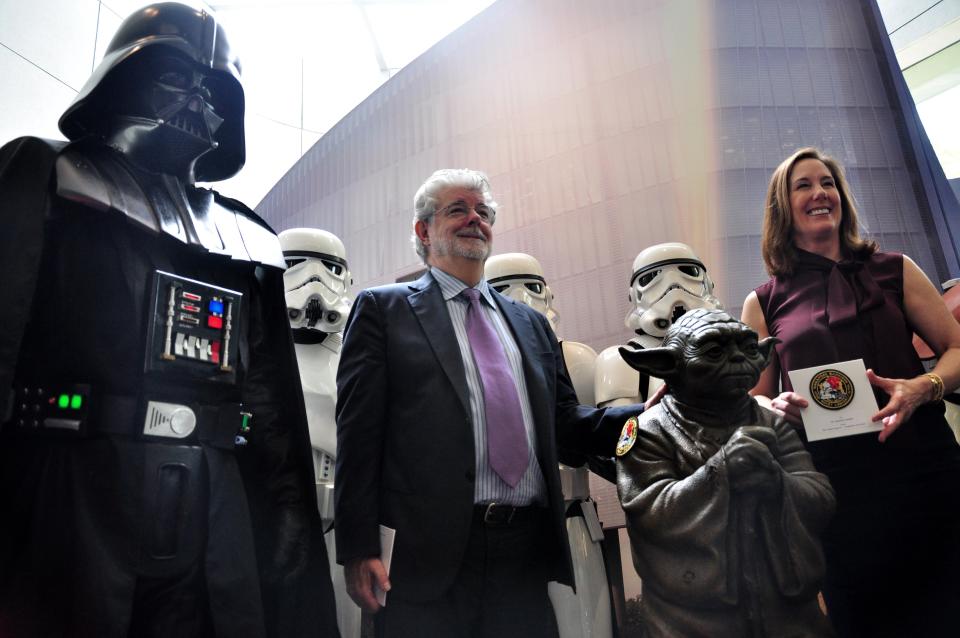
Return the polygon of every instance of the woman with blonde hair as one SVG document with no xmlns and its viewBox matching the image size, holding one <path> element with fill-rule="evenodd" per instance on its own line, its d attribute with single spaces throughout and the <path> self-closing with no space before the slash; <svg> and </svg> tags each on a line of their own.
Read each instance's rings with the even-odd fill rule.
<svg viewBox="0 0 960 638">
<path fill-rule="evenodd" d="M 960 451 L 943 416 L 942 395 L 960 385 L 960 325 L 951 316 L 934 286 L 908 256 L 880 251 L 875 242 L 860 238 L 856 206 L 840 165 L 814 148 L 804 148 L 791 155 L 773 172 L 767 192 L 763 225 L 762 255 L 771 279 L 748 295 L 741 318 L 763 337 L 770 335 L 780 338 L 775 357 L 752 392 L 760 402 L 796 425 L 819 470 L 829 475 L 837 495 L 837 513 L 823 540 L 828 562 L 824 592 L 830 616 L 841 637 L 955 636 L 960 622 L 953 617 L 960 587 Z M 809 404 L 792 386 L 787 371 L 863 358 L 881 409 L 872 418 L 884 427 L 880 432 L 809 442 L 805 438 L 800 410 Z M 920 334 L 941 357 L 932 372 L 926 373 L 912 346 L 912 332 Z"/>
</svg>

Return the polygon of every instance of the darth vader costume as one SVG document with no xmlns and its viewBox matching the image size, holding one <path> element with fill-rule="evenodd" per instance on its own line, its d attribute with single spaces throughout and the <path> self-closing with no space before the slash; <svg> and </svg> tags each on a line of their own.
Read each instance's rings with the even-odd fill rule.
<svg viewBox="0 0 960 638">
<path fill-rule="evenodd" d="M 274 232 L 245 205 L 193 184 L 230 178 L 245 160 L 240 67 L 221 26 L 209 14 L 172 3 L 146 7 L 123 22 L 104 59 L 59 122 L 68 143 L 21 137 L 0 150 L 0 423 L 0 636 L 41 636 L 336 636 L 336 624 L 326 553 L 314 497 L 311 450 L 283 293 L 284 257 Z"/>
</svg>

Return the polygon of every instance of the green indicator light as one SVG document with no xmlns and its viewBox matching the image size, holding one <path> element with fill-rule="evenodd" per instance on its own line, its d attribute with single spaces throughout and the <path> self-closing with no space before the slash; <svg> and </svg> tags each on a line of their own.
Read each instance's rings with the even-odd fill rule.
<svg viewBox="0 0 960 638">
<path fill-rule="evenodd" d="M 77 410 L 82 407 L 82 396 L 75 394 L 71 396 L 70 405 L 71 409 Z"/>
<path fill-rule="evenodd" d="M 58 398 L 58 406 L 63 409 L 67 408 L 69 405 L 70 399 L 69 395 L 65 394 L 61 394 Z"/>
</svg>

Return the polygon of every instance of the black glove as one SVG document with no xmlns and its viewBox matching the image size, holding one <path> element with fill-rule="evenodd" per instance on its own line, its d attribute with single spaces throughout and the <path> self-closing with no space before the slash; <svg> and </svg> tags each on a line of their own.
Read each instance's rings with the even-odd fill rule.
<svg viewBox="0 0 960 638">
<path fill-rule="evenodd" d="M 309 522 L 306 513 L 301 505 L 288 505 L 280 509 L 277 518 L 277 523 L 274 554 L 267 573 L 267 579 L 272 583 L 282 583 L 296 580 L 305 570 L 310 545 Z"/>
</svg>

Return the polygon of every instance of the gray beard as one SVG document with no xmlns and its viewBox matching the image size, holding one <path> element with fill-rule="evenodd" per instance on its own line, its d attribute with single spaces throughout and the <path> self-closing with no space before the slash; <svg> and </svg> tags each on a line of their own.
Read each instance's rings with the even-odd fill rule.
<svg viewBox="0 0 960 638">
<path fill-rule="evenodd" d="M 486 242 L 478 246 L 472 244 L 466 246 L 456 241 L 457 237 L 453 237 L 450 241 L 446 237 L 434 239 L 431 248 L 436 256 L 446 257 L 451 256 L 475 260 L 485 260 L 489 257 L 491 250 L 490 243 Z"/>
</svg>

